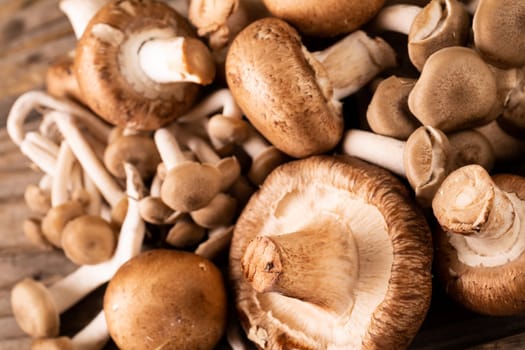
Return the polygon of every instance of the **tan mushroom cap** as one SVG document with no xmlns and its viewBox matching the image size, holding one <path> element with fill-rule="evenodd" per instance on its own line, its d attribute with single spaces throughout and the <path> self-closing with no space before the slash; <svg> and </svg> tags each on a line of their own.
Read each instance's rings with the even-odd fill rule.
<svg viewBox="0 0 525 350">
<path fill-rule="evenodd" d="M 31 350 L 76 350 L 71 338 L 65 336 L 61 336 L 56 338 L 45 338 L 33 339 L 31 343 Z"/>
<path fill-rule="evenodd" d="M 394 76 L 390 76 L 379 83 L 369 104 L 367 109 L 366 116 L 367 121 L 371 129 L 375 133 L 400 139 L 406 139 L 416 128 L 420 126 L 420 122 L 413 116 L 408 107 L 408 97 L 416 81 L 415 79 Z"/>
<path fill-rule="evenodd" d="M 59 316 L 51 296 L 46 288 L 42 283 L 26 278 L 15 285 L 11 293 L 11 305 L 15 319 L 20 328 L 25 332 L 35 338 L 42 337 L 54 337 L 58 335 L 59 329 Z"/>
<path fill-rule="evenodd" d="M 506 0 L 481 0 L 473 17 L 472 27 L 474 35 L 474 43 L 484 59 L 493 64 L 502 68 L 519 67 L 525 65 L 525 7 L 522 1 Z"/>
<path fill-rule="evenodd" d="M 109 283 L 104 298 L 104 310 L 110 335 L 119 348 L 128 349 L 132 348 L 147 349 L 213 349 L 225 330 L 227 303 L 224 283 L 220 272 L 216 266 L 208 260 L 191 253 L 171 250 L 155 249 L 141 254 L 129 261 L 120 268 Z"/>
<path fill-rule="evenodd" d="M 236 101 L 249 120 L 261 134 L 280 150 L 294 157 L 304 157 L 308 155 L 322 153 L 332 149 L 340 141 L 343 131 L 343 121 L 339 102 L 332 99 L 333 90 L 328 80 L 326 71 L 305 49 L 297 32 L 285 22 L 276 18 L 265 18 L 252 23 L 237 35 L 229 49 L 226 61 L 226 76 L 228 85 Z"/>
<path fill-rule="evenodd" d="M 441 49 L 430 56 L 424 66 L 420 76 L 409 96 L 408 103 L 410 110 L 423 125 L 429 125 L 446 132 L 455 131 L 482 125 L 494 120 L 502 110 L 497 100 L 497 89 L 495 77 L 488 66 L 473 49 L 456 46 Z"/>
<path fill-rule="evenodd" d="M 257 193 L 253 195 L 236 223 L 230 250 L 230 278 L 233 284 L 237 309 L 243 327 L 249 339 L 261 348 L 341 349 L 358 348 L 406 348 L 424 320 L 430 302 L 432 249 L 430 231 L 426 222 L 409 198 L 408 190 L 393 176 L 384 170 L 353 158 L 317 156 L 284 164 L 271 173 Z M 287 242 L 296 248 L 311 246 L 307 254 L 292 254 L 289 259 L 284 251 L 281 262 L 283 269 L 292 261 L 320 255 L 330 259 L 344 258 L 344 255 L 330 253 L 341 250 L 341 246 L 331 249 L 332 245 L 345 245 L 346 239 L 323 239 L 325 233 L 331 236 L 345 234 L 353 237 L 359 256 L 351 258 L 358 263 L 355 281 L 351 282 L 351 291 L 340 289 L 343 284 L 331 283 L 330 279 L 348 282 L 348 272 L 339 265 L 332 265 L 330 269 L 318 274 L 317 264 L 303 263 L 312 267 L 312 271 L 301 271 L 303 264 L 288 265 L 289 272 L 300 271 L 298 275 L 288 274 L 286 283 L 278 276 L 275 283 L 288 292 L 283 296 L 272 288 L 270 292 L 257 292 L 245 277 L 246 269 L 241 267 L 241 260 L 246 262 L 248 246 L 257 240 L 277 242 L 290 235 L 298 236 Z M 330 298 L 332 287 L 334 295 L 349 295 L 355 303 L 351 312 L 340 314 L 333 311 L 344 307 L 338 307 L 337 299 L 330 302 L 330 309 L 315 300 Z M 311 303 L 290 296 L 306 289 L 305 283 L 316 283 L 309 286 Z M 265 272 L 279 271 L 276 264 L 262 265 Z M 331 229 L 306 232 L 319 227 L 340 228 L 339 233 Z M 301 231 L 314 241 L 297 244 L 303 237 Z M 265 254 L 254 254 L 254 261 L 264 261 Z M 383 281 L 372 287 L 371 280 L 379 281 L 383 275 Z M 330 288 L 325 288 L 325 279 Z"/>
<path fill-rule="evenodd" d="M 115 176 L 121 179 L 125 179 L 124 162 L 132 163 L 137 169 L 143 179 L 150 179 L 155 173 L 158 165 L 161 161 L 160 155 L 152 138 L 146 135 L 122 135 L 109 143 L 104 152 L 104 163 L 109 171 Z"/>
<path fill-rule="evenodd" d="M 68 222 L 63 229 L 61 241 L 65 255 L 73 262 L 79 265 L 91 265 L 103 262 L 108 260 L 113 256 L 117 243 L 117 236 L 109 222 L 98 216 L 90 215 L 82 215 Z"/>
<path fill-rule="evenodd" d="M 515 259 L 498 266 L 474 266 L 464 263 L 459 259 L 457 250 L 450 241 L 453 234 L 448 232 L 437 224 L 434 235 L 436 252 L 435 257 L 436 276 L 449 296 L 463 306 L 477 313 L 500 316 L 521 314 L 525 309 L 525 277 L 523 273 L 523 266 L 525 262 L 525 254 L 520 255 Z M 498 174 L 491 177 L 498 188 L 507 193 L 514 194 L 521 200 L 525 200 L 525 180 L 522 176 L 507 174 Z M 465 211 L 458 223 L 470 214 Z M 489 189 L 481 189 L 482 192 L 490 193 Z M 479 206 L 483 206 L 483 202 L 477 202 Z M 475 215 L 475 211 L 471 210 L 471 216 Z M 482 213 L 480 208 L 476 213 Z"/>
<path fill-rule="evenodd" d="M 258 185 L 262 184 L 266 177 L 278 166 L 284 163 L 290 158 L 276 148 L 276 147 L 271 146 L 267 148 L 253 159 L 249 170 L 247 175 L 249 179 L 254 185 Z"/>
<path fill-rule="evenodd" d="M 204 207 L 190 213 L 191 217 L 195 223 L 205 228 L 210 229 L 230 225 L 234 221 L 236 213 L 237 205 L 236 199 L 232 196 L 221 192 L 212 199 L 209 204 Z"/>
<path fill-rule="evenodd" d="M 84 209 L 80 203 L 76 201 L 69 201 L 51 208 L 43 219 L 42 222 L 42 231 L 47 240 L 56 247 L 61 247 L 61 239 L 62 231 L 67 222 L 83 214 L 84 214 Z"/>
<path fill-rule="evenodd" d="M 360 1 L 350 0 L 336 0 L 320 1 L 316 0 L 296 1 L 262 0 L 264 4 L 273 15 L 290 23 L 301 32 L 308 35 L 317 36 L 335 36 L 341 34 L 348 33 L 360 27 L 372 18 L 383 6 L 385 2 L 384 0 L 364 0 Z"/>
<path fill-rule="evenodd" d="M 110 2 L 93 17 L 77 45 L 75 60 L 75 70 L 79 86 L 86 103 L 98 114 L 112 124 L 129 128 L 152 130 L 168 123 L 187 111 L 198 96 L 199 85 L 191 83 L 155 83 L 144 75 L 138 78 L 131 73 L 127 73 L 128 65 L 137 65 L 135 71 L 139 71 L 138 58 L 126 57 L 137 53 L 142 40 L 148 40 L 153 33 L 160 33 L 191 37 L 195 36 L 188 21 L 164 2 L 149 0 L 145 1 L 130 0 Z"/>
<path fill-rule="evenodd" d="M 470 29 L 470 16 L 462 3 L 457 0 L 431 0 L 421 11 L 416 17 L 410 28 L 408 39 L 408 53 L 411 61 L 416 68 L 421 71 L 428 57 L 433 53 L 445 47 L 456 46 L 463 46 L 467 41 Z"/>
</svg>

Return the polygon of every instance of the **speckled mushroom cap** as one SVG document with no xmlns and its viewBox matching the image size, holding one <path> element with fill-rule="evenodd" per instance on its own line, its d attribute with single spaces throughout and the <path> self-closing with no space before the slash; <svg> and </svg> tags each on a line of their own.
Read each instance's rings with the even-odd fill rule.
<svg viewBox="0 0 525 350">
<path fill-rule="evenodd" d="M 238 34 L 230 47 L 226 61 L 226 75 L 228 85 L 236 101 L 252 124 L 278 149 L 293 157 L 302 157 L 325 152 L 333 148 L 341 140 L 343 129 L 343 121 L 339 102 L 333 99 L 333 89 L 328 79 L 326 71 L 304 48 L 297 32 L 285 22 L 276 18 L 264 18 L 251 24 Z"/>
<path fill-rule="evenodd" d="M 78 84 L 86 102 L 96 113 L 112 124 L 133 129 L 152 130 L 168 123 L 184 113 L 189 109 L 196 98 L 200 87 L 196 84 L 184 82 L 159 84 L 148 78 L 139 66 L 137 53 L 142 43 L 152 37 L 163 38 L 174 36 L 195 36 L 187 20 L 165 3 L 153 0 L 128 0 L 124 1 L 111 1 L 99 11 L 91 21 L 77 44 L 75 60 L 75 67 Z"/>
<path fill-rule="evenodd" d="M 525 64 L 525 7 L 522 1 L 508 0 L 481 0 L 474 15 L 472 27 L 474 36 L 474 43 L 484 59 L 500 68 L 520 67 Z"/>
<path fill-rule="evenodd" d="M 301 32 L 308 35 L 317 36 L 335 36 L 341 34 L 348 33 L 360 27 L 373 17 L 383 6 L 385 2 L 384 0 L 368 0 L 364 1 L 348 0 L 330 0 L 326 1 L 312 0 L 303 1 L 293 0 L 262 0 L 269 11 L 276 17 L 281 18 L 292 24 Z"/>
<path fill-rule="evenodd" d="M 407 347 L 420 326 L 428 310 L 431 294 L 431 275 L 432 247 L 430 231 L 424 218 L 411 201 L 407 189 L 396 178 L 386 171 L 353 158 L 316 156 L 284 164 L 272 172 L 257 193 L 253 195 L 237 221 L 230 248 L 230 277 L 241 322 L 249 338 L 261 349 L 355 349 L 359 348 L 398 349 Z M 297 289 L 303 288 L 307 293 L 302 299 L 291 297 L 275 291 L 258 292 L 259 286 L 251 283 L 253 270 L 247 276 L 243 266 L 250 258 L 261 259 L 265 272 L 271 273 L 279 266 L 263 262 L 270 250 L 264 250 L 261 255 L 246 253 L 257 241 L 278 240 L 291 232 L 309 231 L 312 248 L 293 256 L 301 261 L 298 268 L 323 265 L 328 262 L 327 270 L 320 274 L 307 270 L 295 276 Z M 328 285 L 329 294 L 338 295 L 332 302 L 334 307 L 325 307 L 321 301 Z M 353 309 L 339 301 L 347 298 L 354 299 Z M 285 280 L 285 273 L 276 273 L 275 281 Z M 340 257 L 352 254 L 350 266 Z M 348 275 L 352 275 L 349 291 L 345 288 Z M 320 250 L 324 252 L 318 261 L 311 263 Z M 333 235 L 336 231 L 341 232 L 330 238 L 323 235 Z M 298 236 L 294 243 L 305 238 Z M 282 266 L 288 261 L 283 257 Z"/>
<path fill-rule="evenodd" d="M 448 295 L 461 305 L 477 313 L 500 316 L 507 315 L 515 315 L 525 311 L 525 276 L 522 271 L 525 263 L 525 254 L 521 253 L 516 259 L 499 265 L 491 266 L 486 262 L 484 266 L 466 263 L 458 256 L 458 251 L 451 242 L 451 237 L 455 235 L 456 246 L 466 239 L 462 234 L 453 234 L 448 232 L 437 224 L 434 232 L 435 252 L 435 275 Z M 521 176 L 509 174 L 498 174 L 492 176 L 492 181 L 502 190 L 511 194 L 521 200 L 525 200 L 525 179 Z M 523 228 L 520 233 L 523 237 Z M 469 249 L 467 245 L 467 254 Z"/>
</svg>

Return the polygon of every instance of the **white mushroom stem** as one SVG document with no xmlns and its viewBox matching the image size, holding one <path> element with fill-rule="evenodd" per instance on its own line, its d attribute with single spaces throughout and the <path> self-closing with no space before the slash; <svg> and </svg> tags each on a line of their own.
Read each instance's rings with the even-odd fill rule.
<svg viewBox="0 0 525 350">
<path fill-rule="evenodd" d="M 57 159 L 55 174 L 54 174 L 51 192 L 51 202 L 52 206 L 57 206 L 66 202 L 70 199 L 68 188 L 68 184 L 72 174 L 72 168 L 75 161 L 75 157 L 68 144 L 67 141 L 63 141 L 60 148 Z"/>
<path fill-rule="evenodd" d="M 177 165 L 186 161 L 188 161 L 179 143 L 175 137 L 169 129 L 165 128 L 160 128 L 155 131 L 154 136 L 154 140 L 162 160 L 165 165 L 167 170 L 169 170 L 173 168 Z"/>
<path fill-rule="evenodd" d="M 241 144 L 242 147 L 251 158 L 253 159 L 257 158 L 260 154 L 270 147 L 274 147 L 264 138 L 253 128 L 252 129 L 249 138 Z"/>
<path fill-rule="evenodd" d="M 497 187 L 486 170 L 479 165 L 469 165 L 452 172 L 442 184 L 432 204 L 433 211 L 440 224 L 449 234 L 449 241 L 457 249 L 459 260 L 471 266 L 497 266 L 516 259 L 525 251 L 525 202 L 514 193 L 505 192 Z"/>
<path fill-rule="evenodd" d="M 72 116 L 63 112 L 56 112 L 49 112 L 51 113 L 58 127 L 71 148 L 76 157 L 79 162 L 89 175 L 108 203 L 113 207 L 121 200 L 124 194 L 118 184 L 108 172 L 101 161 L 96 155 L 76 123 Z"/>
<path fill-rule="evenodd" d="M 53 177 L 55 172 L 56 166 L 56 159 L 55 155 L 50 154 L 47 150 L 43 149 L 37 144 L 36 144 L 29 139 L 23 139 L 19 145 L 20 151 L 32 161 L 39 168 L 45 173 Z"/>
<path fill-rule="evenodd" d="M 256 291 L 260 293 L 273 292 L 314 304 L 326 310 L 339 315 L 350 314 L 354 303 L 354 288 L 357 282 L 359 267 L 359 259 L 356 245 L 351 231 L 341 223 L 327 221 L 313 227 L 309 227 L 297 232 L 267 236 L 257 236 L 248 245 L 241 260 L 241 267 L 245 277 Z"/>
<path fill-rule="evenodd" d="M 100 193 L 98 189 L 93 181 L 84 169 L 83 172 L 83 180 L 84 186 L 86 190 L 89 194 L 89 202 L 86 211 L 87 214 L 96 215 L 100 215 L 102 208 L 102 198 Z"/>
<path fill-rule="evenodd" d="M 313 57 L 317 59 L 327 71 L 328 77 L 334 88 L 334 98 L 340 100 L 352 94 L 361 88 L 378 74 L 385 69 L 396 65 L 396 54 L 392 47 L 385 41 L 379 37 L 373 38 L 369 37 L 364 31 L 358 30 L 348 35 L 344 38 L 325 50 L 312 53 Z"/>
<path fill-rule="evenodd" d="M 30 91 L 19 96 L 12 106 L 8 115 L 6 127 L 9 135 L 15 144 L 20 145 L 25 136 L 24 127 L 25 120 L 33 109 L 43 108 L 55 111 L 61 111 L 72 115 L 79 119 L 79 121 L 89 129 L 91 133 L 101 140 L 105 142 L 109 135 L 111 128 L 98 117 L 86 109 L 79 105 L 68 100 L 64 100 L 53 97 L 46 93 L 41 91 Z"/>
<path fill-rule="evenodd" d="M 72 337 L 72 344 L 75 350 L 99 350 L 103 348 L 110 338 L 109 332 L 107 326 L 104 312 L 102 309 L 97 315 L 94 319 L 90 322 L 80 331 Z"/>
<path fill-rule="evenodd" d="M 140 67 L 149 78 L 158 83 L 168 83 L 185 81 L 205 85 L 211 83 L 215 76 L 215 64 L 212 56 L 209 50 L 203 42 L 198 39 L 187 37 L 173 37 L 171 38 L 157 38 L 146 41 L 141 45 L 138 54 Z"/>
<path fill-rule="evenodd" d="M 241 119 L 243 114 L 233 97 L 229 89 L 224 88 L 216 91 L 209 95 L 197 105 L 192 108 L 189 112 L 177 119 L 177 122 L 185 123 L 189 123 L 201 120 L 214 113 L 220 111 L 222 115 L 234 118 Z"/>
<path fill-rule="evenodd" d="M 60 147 L 54 142 L 47 137 L 39 133 L 34 131 L 30 131 L 25 134 L 25 138 L 37 146 L 41 148 L 56 158 L 58 155 Z"/>
<path fill-rule="evenodd" d="M 393 138 L 358 129 L 351 129 L 346 132 L 343 141 L 343 152 L 351 156 L 354 156 L 382 167 L 391 171 L 400 176 L 406 176 L 404 165 L 404 149 L 407 142 Z"/>
<path fill-rule="evenodd" d="M 373 21 L 372 25 L 376 30 L 383 31 L 392 31 L 408 35 L 410 31 L 410 28 L 415 19 L 422 9 L 420 6 L 404 4 L 395 4 L 397 5 L 386 6 L 378 13 Z"/>
<path fill-rule="evenodd" d="M 59 8 L 68 18 L 75 34 L 76 38 L 79 39 L 82 35 L 88 23 L 91 19 L 109 0 L 61 0 L 59 3 Z"/>
</svg>

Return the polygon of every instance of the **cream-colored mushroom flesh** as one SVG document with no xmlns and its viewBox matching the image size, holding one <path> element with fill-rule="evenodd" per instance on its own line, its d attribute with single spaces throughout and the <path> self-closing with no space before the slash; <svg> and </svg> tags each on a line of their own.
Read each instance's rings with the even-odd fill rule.
<svg viewBox="0 0 525 350">
<path fill-rule="evenodd" d="M 198 85 L 191 83 L 158 83 L 148 77 L 140 67 L 138 51 L 151 38 L 160 39 L 178 36 L 194 36 L 189 22 L 165 3 L 158 1 L 146 1 L 128 0 L 111 2 L 100 10 L 91 21 L 77 45 L 75 60 L 76 76 L 83 96 L 91 109 L 112 124 L 131 128 L 152 130 L 169 122 L 186 112 L 195 100 L 198 92 Z"/>
<path fill-rule="evenodd" d="M 443 183 L 433 202 L 433 211 L 440 225 L 435 235 L 436 239 L 436 273 L 450 296 L 466 307 L 478 313 L 494 315 L 510 315 L 525 311 L 525 278 L 522 272 L 525 261 L 525 201 L 525 178 L 515 175 L 501 174 L 491 177 L 480 165 L 469 165 L 452 172 Z"/>
<path fill-rule="evenodd" d="M 304 157 L 309 155 L 323 153 L 333 148 L 341 140 L 343 129 L 343 122 L 340 103 L 333 96 L 333 90 L 324 67 L 305 49 L 297 32 L 285 22 L 276 18 L 265 18 L 254 22 L 237 35 L 229 49 L 226 61 L 226 76 L 228 85 L 237 103 L 255 128 L 278 149 L 294 157 Z"/>
<path fill-rule="evenodd" d="M 402 348 L 407 346 L 419 328 L 429 306 L 431 287 L 430 269 L 432 257 L 430 232 L 425 220 L 408 198 L 408 191 L 396 178 L 386 171 L 353 158 L 316 156 L 283 164 L 272 172 L 246 206 L 236 224 L 230 251 L 230 278 L 233 284 L 237 309 L 244 329 L 249 339 L 260 348 L 343 349 L 366 348 Z"/>
</svg>

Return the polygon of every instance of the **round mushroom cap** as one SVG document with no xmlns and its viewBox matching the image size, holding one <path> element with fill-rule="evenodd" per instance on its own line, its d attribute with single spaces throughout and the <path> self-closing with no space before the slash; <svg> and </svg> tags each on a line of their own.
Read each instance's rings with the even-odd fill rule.
<svg viewBox="0 0 525 350">
<path fill-rule="evenodd" d="M 320 1 L 316 0 L 296 1 L 263 0 L 263 2 L 271 14 L 290 23 L 301 32 L 308 35 L 325 37 L 348 33 L 357 29 L 370 20 L 384 5 L 385 0 L 363 0 L 359 1 L 353 0 L 338 0 Z"/>
<path fill-rule="evenodd" d="M 496 266 L 472 266 L 461 261 L 458 256 L 458 251 L 450 243 L 452 235 L 459 235 L 450 233 L 437 225 L 434 236 L 435 240 L 435 270 L 436 276 L 442 286 L 449 296 L 461 305 L 477 313 L 497 316 L 516 315 L 525 312 L 525 276 L 522 271 L 525 263 L 525 254 L 521 254 L 518 258 Z M 525 200 L 525 178 L 511 174 L 499 174 L 491 176 L 494 182 L 499 189 L 514 195 L 520 200 Z"/>
<path fill-rule="evenodd" d="M 143 179 L 150 179 L 155 173 L 158 165 L 161 161 L 160 155 L 152 138 L 145 135 L 124 135 L 117 138 L 113 141 L 109 143 L 104 152 L 104 163 L 109 172 L 119 179 L 125 179 L 124 163 L 127 162 L 135 166 Z"/>
<path fill-rule="evenodd" d="M 475 46 L 485 60 L 496 66 L 503 68 L 518 67 L 525 65 L 525 5 L 522 1 L 506 0 L 481 0 L 479 4 L 473 18 L 472 26 Z"/>
<path fill-rule="evenodd" d="M 400 181 L 387 171 L 350 157 L 316 156 L 283 164 L 271 173 L 260 188 L 251 198 L 241 214 L 235 226 L 230 249 L 230 278 L 233 284 L 236 306 L 243 327 L 248 336 L 259 348 L 274 349 L 350 349 L 361 348 L 394 349 L 407 347 L 424 319 L 430 303 L 432 248 L 430 231 L 424 218 L 410 198 L 408 190 Z M 353 236 L 356 245 L 345 245 L 346 239 L 337 240 L 319 239 L 320 244 L 305 254 L 296 255 L 297 259 L 311 258 L 314 252 L 324 251 L 322 258 L 337 258 L 333 252 L 350 251 L 351 246 L 357 247 L 357 255 L 353 260 L 357 261 L 356 278 L 349 291 L 336 282 L 330 291 L 337 295 L 351 295 L 355 301 L 349 312 L 335 313 L 322 306 L 275 292 L 257 292 L 245 276 L 241 264 L 249 245 L 259 240 L 274 240 L 288 233 L 301 232 L 312 227 L 343 227 L 342 235 Z M 297 285 L 309 290 L 314 299 L 330 279 L 346 278 L 348 272 L 337 265 L 331 265 L 330 274 L 310 274 L 307 269 L 297 276 Z M 266 264 L 265 271 L 271 272 L 278 265 Z M 315 285 L 304 286 L 306 280 L 315 281 Z M 318 234 L 330 234 L 330 230 L 318 230 Z M 258 255 L 264 262 L 264 255 Z"/>
<path fill-rule="evenodd" d="M 26 278 L 16 284 L 12 290 L 11 295 L 11 305 L 15 319 L 20 328 L 26 333 L 35 338 L 44 337 L 56 337 L 59 332 L 59 326 L 60 322 L 58 313 L 50 293 L 43 284 L 32 279 Z"/>
<path fill-rule="evenodd" d="M 276 18 L 264 18 L 251 23 L 238 34 L 232 43 L 226 59 L 226 76 L 228 85 L 236 101 L 248 119 L 261 134 L 281 151 L 293 157 L 305 157 L 309 155 L 323 153 L 335 147 L 342 137 L 344 125 L 339 101 L 333 99 L 333 89 L 324 68 L 303 46 L 297 32 L 285 22 Z"/>
<path fill-rule="evenodd" d="M 119 348 L 126 349 L 213 349 L 225 330 L 227 305 L 226 293 L 222 275 L 216 266 L 208 260 L 192 253 L 172 250 L 156 249 L 138 255 L 127 262 L 119 269 L 111 280 L 104 295 L 104 311 L 110 335 Z"/>
<path fill-rule="evenodd" d="M 473 49 L 455 46 L 441 49 L 430 56 L 424 66 L 420 76 L 410 94 L 408 100 L 409 109 L 423 125 L 429 125 L 445 132 L 450 132 L 482 125 L 487 123 L 497 118 L 501 111 L 501 107 L 497 99 L 497 87 L 495 77 L 488 66 Z"/>
<path fill-rule="evenodd" d="M 270 173 L 278 166 L 284 163 L 290 159 L 275 147 L 271 146 L 267 148 L 253 159 L 249 170 L 247 175 L 250 181 L 257 186 L 263 183 L 263 182 L 268 175 Z"/>
<path fill-rule="evenodd" d="M 62 231 L 67 222 L 79 216 L 84 214 L 84 209 L 80 203 L 76 201 L 69 201 L 51 208 L 43 219 L 42 222 L 42 231 L 47 240 L 56 247 L 61 247 Z"/>
<path fill-rule="evenodd" d="M 100 9 L 90 22 L 76 47 L 75 70 L 80 89 L 86 103 L 102 118 L 115 125 L 138 130 L 152 130 L 169 123 L 189 110 L 196 99 L 199 89 L 197 84 L 184 82 L 159 84 L 148 78 L 139 66 L 138 52 L 142 43 L 153 38 L 165 38 L 177 36 L 196 37 L 188 21 L 168 5 L 160 1 L 149 0 L 143 1 L 130 0 L 126 1 L 112 1 Z"/>
</svg>

